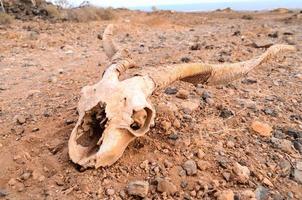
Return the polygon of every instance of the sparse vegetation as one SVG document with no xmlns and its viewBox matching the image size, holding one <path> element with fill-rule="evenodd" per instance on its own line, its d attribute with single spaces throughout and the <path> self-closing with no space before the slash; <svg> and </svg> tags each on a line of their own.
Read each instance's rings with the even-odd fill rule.
<svg viewBox="0 0 302 200">
<path fill-rule="evenodd" d="M 99 8 L 91 6 L 87 7 L 85 7 L 73 9 L 68 9 L 64 10 L 64 19 L 78 22 L 82 22 L 100 20 L 111 20 L 115 18 L 115 16 L 113 10 L 109 8 L 105 9 L 106 8 Z"/>
<path fill-rule="evenodd" d="M 6 24 L 10 24 L 14 19 L 14 18 L 6 13 L 2 12 L 0 12 L 0 23 L 1 25 Z"/>
<path fill-rule="evenodd" d="M 47 12 L 49 16 L 55 19 L 61 19 L 62 17 L 61 11 L 59 10 L 57 6 L 51 4 L 47 4 L 42 7 L 47 11 Z"/>
</svg>

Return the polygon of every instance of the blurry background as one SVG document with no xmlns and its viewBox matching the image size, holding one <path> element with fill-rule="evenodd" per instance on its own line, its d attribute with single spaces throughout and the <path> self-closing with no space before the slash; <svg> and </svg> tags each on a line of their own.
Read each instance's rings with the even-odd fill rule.
<svg viewBox="0 0 302 200">
<path fill-rule="evenodd" d="M 189 0 L 185 1 L 179 0 L 141 0 L 117 0 L 113 1 L 107 0 L 91 0 L 87 1 L 79 0 L 50 0 L 51 2 L 73 7 L 89 3 L 93 5 L 105 7 L 110 7 L 119 8 L 123 7 L 131 9 L 137 9 L 147 11 L 151 11 L 155 9 L 167 10 L 186 11 L 209 11 L 229 7 L 235 10 L 264 10 L 278 8 L 282 7 L 289 8 L 293 9 L 302 8 L 302 0 Z"/>
</svg>

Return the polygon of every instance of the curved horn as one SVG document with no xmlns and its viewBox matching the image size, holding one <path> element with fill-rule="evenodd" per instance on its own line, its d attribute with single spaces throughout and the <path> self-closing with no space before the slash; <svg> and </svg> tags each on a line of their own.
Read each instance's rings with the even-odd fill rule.
<svg viewBox="0 0 302 200">
<path fill-rule="evenodd" d="M 254 68 L 268 61 L 272 57 L 283 51 L 294 51 L 296 47 L 289 45 L 285 45 L 280 44 L 272 46 L 265 52 L 261 55 L 257 57 L 250 60 L 245 61 L 236 63 L 212 64 L 202 63 L 198 63 L 180 64 L 168 66 L 164 66 L 151 71 L 147 74 L 155 81 L 157 88 L 162 88 L 167 86 L 177 80 L 182 80 L 196 84 L 199 83 L 211 85 L 224 84 L 240 78 L 247 74 Z"/>
<path fill-rule="evenodd" d="M 134 66 L 135 64 L 131 57 L 130 52 L 126 49 L 117 47 L 113 40 L 114 25 L 113 24 L 109 24 L 104 31 L 103 36 L 103 47 L 107 57 L 111 59 L 111 65 L 106 69 L 104 77 L 118 77 L 129 68 Z"/>
<path fill-rule="evenodd" d="M 103 47 L 106 54 L 108 58 L 112 58 L 118 50 L 117 46 L 116 45 L 113 40 L 113 34 L 114 26 L 113 24 L 109 24 L 104 31 L 103 36 Z"/>
</svg>

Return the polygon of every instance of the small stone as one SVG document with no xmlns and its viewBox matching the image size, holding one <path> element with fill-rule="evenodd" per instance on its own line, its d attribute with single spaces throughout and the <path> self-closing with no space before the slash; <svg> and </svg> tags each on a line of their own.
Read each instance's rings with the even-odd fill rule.
<svg viewBox="0 0 302 200">
<path fill-rule="evenodd" d="M 23 116 L 21 115 L 17 115 L 14 117 L 14 121 L 17 122 L 17 123 L 22 125 L 23 124 L 26 122 L 26 118 Z"/>
<path fill-rule="evenodd" d="M 253 191 L 249 190 L 246 190 L 242 192 L 240 196 L 243 200 L 247 199 L 245 200 L 251 200 L 256 198 L 255 193 Z"/>
<path fill-rule="evenodd" d="M 195 50 L 193 51 L 197 50 L 200 50 L 201 48 L 201 44 L 197 43 L 193 44 L 191 47 L 190 45 L 190 50 Z"/>
<path fill-rule="evenodd" d="M 258 186 L 255 192 L 256 199 L 259 200 L 265 200 L 267 199 L 269 194 L 269 190 L 266 188 L 260 185 L 261 186 Z"/>
<path fill-rule="evenodd" d="M 242 183 L 246 183 L 249 179 L 250 175 L 250 171 L 248 167 L 240 165 L 239 163 L 235 162 L 233 169 L 234 173 L 238 176 L 237 177 L 238 182 Z"/>
<path fill-rule="evenodd" d="M 180 184 L 180 185 L 182 188 L 186 188 L 188 186 L 188 182 L 186 180 L 182 180 Z"/>
<path fill-rule="evenodd" d="M 75 121 L 72 119 L 66 119 L 65 122 L 66 125 L 69 125 L 74 123 Z"/>
<path fill-rule="evenodd" d="M 164 163 L 163 163 L 166 168 L 171 168 L 173 165 L 174 164 L 167 160 L 164 160 Z"/>
<path fill-rule="evenodd" d="M 210 163 L 207 161 L 199 160 L 197 163 L 198 169 L 202 170 L 200 171 L 205 171 L 206 170 L 210 167 Z"/>
<path fill-rule="evenodd" d="M 226 190 L 218 192 L 214 195 L 217 197 L 217 200 L 234 200 L 234 192 L 231 190 Z"/>
<path fill-rule="evenodd" d="M 12 186 L 16 185 L 17 182 L 16 179 L 12 178 L 8 181 L 8 185 L 10 186 Z"/>
<path fill-rule="evenodd" d="M 220 115 L 219 116 L 225 119 L 226 118 L 228 118 L 234 115 L 234 113 L 230 110 L 226 108 L 222 108 L 220 111 Z"/>
<path fill-rule="evenodd" d="M 295 169 L 293 174 L 294 178 L 294 179 L 297 183 L 302 184 L 302 171 L 297 169 Z"/>
<path fill-rule="evenodd" d="M 265 108 L 264 110 L 263 108 L 263 112 L 267 115 L 269 115 L 273 117 L 277 117 L 277 112 L 274 110 L 269 108 Z"/>
<path fill-rule="evenodd" d="M 7 194 L 4 190 L 0 189 L 0 197 L 4 197 L 8 195 Z"/>
<path fill-rule="evenodd" d="M 32 129 L 32 132 L 36 132 L 40 130 L 38 127 L 36 127 Z"/>
<path fill-rule="evenodd" d="M 164 92 L 166 93 L 164 94 L 172 95 L 176 94 L 178 92 L 177 88 L 167 87 L 169 88 L 166 88 Z"/>
<path fill-rule="evenodd" d="M 197 157 L 200 159 L 204 158 L 205 154 L 200 148 L 197 152 Z"/>
<path fill-rule="evenodd" d="M 290 162 L 289 162 L 286 160 L 282 160 L 279 165 L 280 168 L 282 172 L 282 175 L 289 175 L 291 171 L 292 166 L 291 166 Z"/>
<path fill-rule="evenodd" d="M 299 131 L 291 128 L 287 128 L 289 129 L 284 130 L 285 133 L 290 136 L 294 138 L 294 139 L 301 138 L 302 138 L 302 131 Z"/>
<path fill-rule="evenodd" d="M 168 138 L 169 139 L 173 140 L 177 140 L 179 137 L 177 134 L 173 133 L 169 135 Z"/>
<path fill-rule="evenodd" d="M 20 179 L 25 181 L 29 179 L 31 176 L 32 175 L 31 172 L 27 172 L 23 173 L 20 177 Z"/>
<path fill-rule="evenodd" d="M 227 172 L 223 172 L 222 174 L 225 180 L 228 181 L 230 180 L 231 174 Z"/>
<path fill-rule="evenodd" d="M 197 166 L 195 161 L 193 160 L 187 160 L 183 165 L 184 170 L 186 171 L 187 175 L 192 176 L 190 175 L 195 175 L 197 172 Z"/>
<path fill-rule="evenodd" d="M 182 110 L 185 110 L 183 111 L 187 110 L 188 112 L 185 113 L 188 114 L 198 109 L 200 105 L 200 101 L 192 100 L 188 101 L 187 99 L 187 101 L 183 101 L 181 102 L 181 106 Z"/>
<path fill-rule="evenodd" d="M 53 83 L 57 83 L 58 80 L 56 76 L 51 76 L 48 80 L 48 82 Z"/>
<path fill-rule="evenodd" d="M 297 161 L 296 167 L 297 169 L 302 171 L 302 161 L 298 162 Z"/>
<path fill-rule="evenodd" d="M 64 72 L 64 71 L 61 67 L 59 70 L 58 68 L 58 73 L 61 74 L 65 73 Z"/>
<path fill-rule="evenodd" d="M 177 94 L 176 93 L 176 97 L 177 97 L 181 99 L 188 99 L 189 93 L 187 90 L 179 90 Z"/>
<path fill-rule="evenodd" d="M 274 31 L 276 32 L 270 33 L 269 32 L 268 37 L 274 38 L 278 38 L 279 34 L 278 31 Z"/>
<path fill-rule="evenodd" d="M 245 78 L 247 79 L 243 79 L 241 82 L 241 83 L 249 85 L 257 83 L 257 80 L 253 79 Z"/>
<path fill-rule="evenodd" d="M 235 145 L 236 144 L 232 141 L 227 141 L 226 147 L 227 146 L 229 148 L 233 148 Z"/>
<path fill-rule="evenodd" d="M 173 126 L 176 128 L 180 128 L 181 126 L 180 121 L 177 119 L 175 119 L 173 123 Z"/>
<path fill-rule="evenodd" d="M 165 179 L 160 179 L 158 180 L 157 191 L 158 191 L 162 193 L 164 192 L 168 195 L 172 195 L 176 193 L 177 191 L 177 187 L 171 182 Z"/>
<path fill-rule="evenodd" d="M 181 62 L 186 63 L 188 63 L 192 60 L 188 57 L 182 57 L 181 60 Z"/>
<path fill-rule="evenodd" d="M 272 135 L 272 127 L 269 125 L 265 123 L 259 121 L 255 121 L 253 122 L 252 122 L 251 126 L 252 130 L 259 134 L 261 136 L 263 136 L 268 137 Z"/>
<path fill-rule="evenodd" d="M 161 121 L 160 124 L 160 126 L 164 129 L 162 130 L 168 131 L 171 127 L 172 126 L 170 121 L 163 120 L 165 121 Z"/>
<path fill-rule="evenodd" d="M 265 178 L 261 181 L 266 185 L 272 187 L 274 186 L 271 181 L 266 178 Z"/>
<path fill-rule="evenodd" d="M 113 196 L 115 194 L 115 190 L 110 188 L 106 190 L 106 194 L 109 196 Z"/>
<path fill-rule="evenodd" d="M 284 151 L 284 152 L 291 153 L 293 152 L 292 146 L 292 142 L 288 140 L 284 139 L 278 139 L 273 137 L 272 136 L 271 141 L 276 149 L 277 148 L 278 148 Z"/>
<path fill-rule="evenodd" d="M 134 182 L 130 182 L 127 187 L 127 191 L 129 195 L 131 195 L 138 196 L 143 198 L 147 196 L 149 189 L 149 183 L 145 181 L 132 181 Z"/>
</svg>

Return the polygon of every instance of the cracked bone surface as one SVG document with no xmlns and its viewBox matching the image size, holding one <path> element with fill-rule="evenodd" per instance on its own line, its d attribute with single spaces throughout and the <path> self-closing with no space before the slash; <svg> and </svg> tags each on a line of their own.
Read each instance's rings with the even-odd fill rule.
<svg viewBox="0 0 302 200">
<path fill-rule="evenodd" d="M 134 76 L 124 80 L 119 79 L 120 75 L 124 74 L 129 67 L 133 67 L 134 63 L 128 51 L 124 49 L 117 47 L 113 40 L 113 25 L 108 25 L 103 34 L 103 45 L 105 53 L 112 61 L 105 71 L 100 81 L 94 85 L 84 87 L 81 91 L 81 96 L 78 107 L 79 118 L 71 134 L 68 145 L 71 160 L 85 168 L 91 167 L 95 168 L 112 165 L 120 158 L 130 142 L 136 138 L 144 135 L 149 131 L 150 127 L 154 122 L 155 115 L 155 111 L 149 99 L 154 91 L 165 87 L 177 80 L 181 80 L 193 83 L 199 83 L 211 85 L 221 84 L 225 84 L 242 77 L 254 68 L 266 62 L 277 54 L 283 51 L 292 51 L 296 49 L 293 46 L 280 44 L 272 46 L 260 56 L 244 62 L 234 63 L 215 64 L 199 63 L 178 64 L 167 66 L 161 66 L 156 68 L 137 70 Z"/>
</svg>

